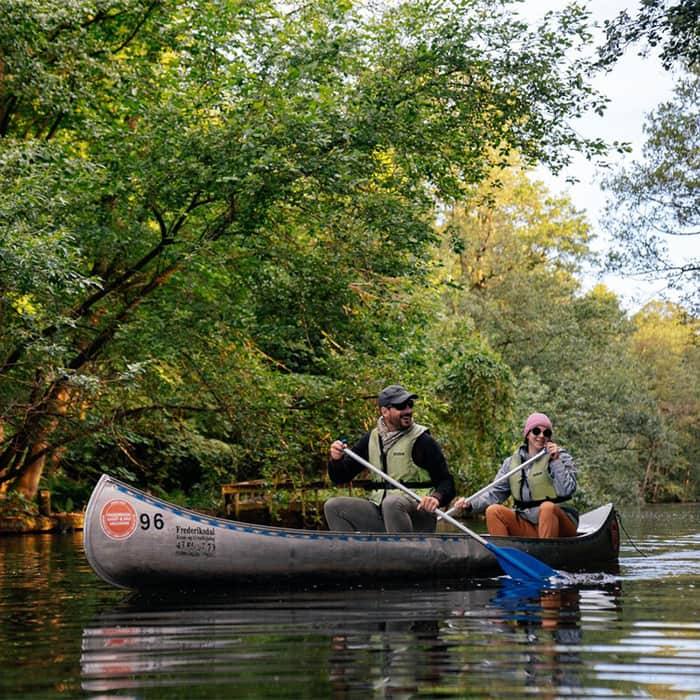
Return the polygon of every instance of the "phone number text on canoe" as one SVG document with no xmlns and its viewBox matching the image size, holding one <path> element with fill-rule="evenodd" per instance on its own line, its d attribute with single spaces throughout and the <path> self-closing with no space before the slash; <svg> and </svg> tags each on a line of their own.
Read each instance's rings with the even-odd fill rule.
<svg viewBox="0 0 700 700">
<path fill-rule="evenodd" d="M 210 527 L 190 526 L 176 526 L 176 553 L 181 555 L 194 556 L 214 556 L 216 548 L 215 537 L 215 529 Z"/>
</svg>

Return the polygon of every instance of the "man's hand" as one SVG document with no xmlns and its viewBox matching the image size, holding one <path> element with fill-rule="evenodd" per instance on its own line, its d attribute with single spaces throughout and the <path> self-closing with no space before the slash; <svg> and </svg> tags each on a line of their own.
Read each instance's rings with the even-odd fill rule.
<svg viewBox="0 0 700 700">
<path fill-rule="evenodd" d="M 440 505 L 439 501 L 436 497 L 432 496 L 426 496 L 421 498 L 418 506 L 418 510 L 424 510 L 428 512 L 434 512 Z"/>
<path fill-rule="evenodd" d="M 340 440 L 336 440 L 331 444 L 330 449 L 330 458 L 334 461 L 338 461 L 342 459 L 344 455 L 344 448 L 346 447 L 346 443 Z"/>
</svg>

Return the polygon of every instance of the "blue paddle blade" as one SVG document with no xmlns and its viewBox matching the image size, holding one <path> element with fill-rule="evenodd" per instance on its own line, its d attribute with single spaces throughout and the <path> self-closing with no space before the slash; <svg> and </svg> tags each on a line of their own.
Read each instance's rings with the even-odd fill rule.
<svg viewBox="0 0 700 700">
<path fill-rule="evenodd" d="M 499 548 L 487 542 L 486 546 L 496 557 L 504 572 L 512 578 L 520 581 L 537 580 L 541 581 L 549 578 L 559 576 L 558 572 L 539 560 L 525 552 L 510 548 Z"/>
</svg>

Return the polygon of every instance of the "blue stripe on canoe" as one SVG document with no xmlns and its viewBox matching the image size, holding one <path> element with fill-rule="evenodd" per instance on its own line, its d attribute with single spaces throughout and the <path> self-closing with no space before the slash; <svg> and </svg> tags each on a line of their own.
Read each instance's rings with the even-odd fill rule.
<svg viewBox="0 0 700 700">
<path fill-rule="evenodd" d="M 110 482 L 111 486 L 123 493 L 131 497 L 177 516 L 222 529 L 274 537 L 282 537 L 296 539 L 314 540 L 319 539 L 345 541 L 359 541 L 363 542 L 378 541 L 399 542 L 403 540 L 412 541 L 427 541 L 427 537 L 414 535 L 405 538 L 398 535 L 383 535 L 379 533 L 370 535 L 336 534 L 325 532 L 304 531 L 299 533 L 292 531 L 255 526 L 226 521 L 204 515 L 197 514 L 176 507 L 115 482 Z M 447 535 L 440 535 L 441 539 L 456 541 L 463 539 L 460 535 L 451 536 Z"/>
</svg>

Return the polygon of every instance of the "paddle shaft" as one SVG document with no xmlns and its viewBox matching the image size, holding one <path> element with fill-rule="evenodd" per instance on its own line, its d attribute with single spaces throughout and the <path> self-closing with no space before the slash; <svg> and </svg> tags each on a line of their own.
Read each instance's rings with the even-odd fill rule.
<svg viewBox="0 0 700 700">
<path fill-rule="evenodd" d="M 475 493 L 465 500 L 469 502 L 491 489 L 495 485 L 507 479 L 512 475 L 520 470 L 528 467 L 535 461 L 546 453 L 546 449 L 544 447 L 541 451 L 521 464 L 502 475 Z M 459 508 L 454 507 L 445 512 L 449 515 L 459 510 Z"/>
<path fill-rule="evenodd" d="M 344 452 L 356 461 L 395 487 L 401 490 L 418 502 L 421 502 L 421 497 L 403 484 L 396 480 L 361 457 L 348 448 L 344 448 Z M 489 548 L 489 544 L 485 539 L 462 524 L 447 513 L 437 509 L 434 512 L 443 519 L 472 537 L 485 546 Z"/>
<path fill-rule="evenodd" d="M 524 580 L 542 580 L 558 575 L 555 570 L 525 552 L 509 548 L 500 548 L 490 543 L 445 512 L 437 508 L 434 513 L 477 541 L 494 554 L 499 564 L 506 574 L 515 579 Z M 349 449 L 344 447 L 345 453 L 371 471 L 395 487 L 401 490 L 418 502 L 422 501 L 420 496 Z"/>
</svg>

